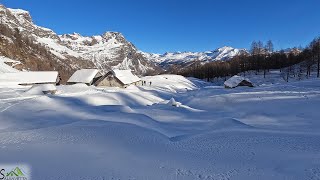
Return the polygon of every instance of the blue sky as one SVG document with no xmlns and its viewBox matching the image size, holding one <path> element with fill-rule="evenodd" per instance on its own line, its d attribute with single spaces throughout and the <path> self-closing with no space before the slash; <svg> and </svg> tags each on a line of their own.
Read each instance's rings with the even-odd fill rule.
<svg viewBox="0 0 320 180">
<path fill-rule="evenodd" d="M 30 11 L 35 23 L 42 26 L 50 28 L 59 34 L 77 32 L 83 35 L 92 35 L 101 34 L 106 31 L 117 31 L 123 33 L 127 39 L 136 45 L 139 49 L 147 52 L 160 53 L 168 51 L 200 51 L 211 50 L 225 45 L 240 48 L 249 48 L 252 40 L 259 40 L 266 41 L 272 39 L 277 49 L 301 45 L 305 46 L 315 37 L 320 35 L 320 0 L 230 0 L 226 1 L 220 0 L 88 0 L 56 0 L 52 1 L 30 0 L 0 0 L 1 3 L 8 7 L 24 9 Z"/>
</svg>

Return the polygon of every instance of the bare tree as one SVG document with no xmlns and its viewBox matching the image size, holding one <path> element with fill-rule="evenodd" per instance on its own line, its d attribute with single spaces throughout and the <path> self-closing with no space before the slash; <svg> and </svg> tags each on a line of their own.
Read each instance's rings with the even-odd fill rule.
<svg viewBox="0 0 320 180">
<path fill-rule="evenodd" d="M 274 49 L 274 46 L 271 40 L 267 41 L 265 49 L 270 53 L 273 53 Z"/>
<path fill-rule="evenodd" d="M 257 46 L 258 50 L 258 54 L 261 55 L 264 53 L 264 46 L 262 41 L 258 41 Z"/>
<path fill-rule="evenodd" d="M 313 54 L 314 59 L 316 59 L 317 63 L 317 76 L 319 79 L 320 75 L 320 37 L 315 38 L 312 42 L 311 41 L 310 48 Z"/>
<path fill-rule="evenodd" d="M 315 45 L 314 49 L 315 47 L 315 53 L 317 57 L 317 76 L 319 79 L 320 75 L 320 37 L 318 37 L 317 39 L 316 37 Z"/>
<path fill-rule="evenodd" d="M 251 55 L 256 56 L 254 55 L 258 55 L 258 43 L 255 41 L 253 41 L 251 45 L 251 50 L 250 48 Z"/>
</svg>

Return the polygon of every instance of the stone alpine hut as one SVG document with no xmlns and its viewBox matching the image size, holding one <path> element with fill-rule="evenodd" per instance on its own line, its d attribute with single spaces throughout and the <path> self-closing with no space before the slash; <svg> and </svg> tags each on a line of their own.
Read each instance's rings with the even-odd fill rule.
<svg viewBox="0 0 320 180">
<path fill-rule="evenodd" d="M 141 85 L 141 81 L 142 82 L 140 78 L 132 73 L 131 70 L 111 70 L 113 71 L 109 71 L 107 74 L 100 77 L 95 80 L 94 83 L 95 86 L 101 86 L 114 87 L 118 87 L 125 88 L 131 85 Z"/>
<path fill-rule="evenodd" d="M 226 81 L 224 83 L 225 88 L 234 88 L 239 86 L 243 86 L 254 87 L 252 82 L 247 78 L 246 78 L 239 76 L 236 75 L 232 77 Z"/>
</svg>

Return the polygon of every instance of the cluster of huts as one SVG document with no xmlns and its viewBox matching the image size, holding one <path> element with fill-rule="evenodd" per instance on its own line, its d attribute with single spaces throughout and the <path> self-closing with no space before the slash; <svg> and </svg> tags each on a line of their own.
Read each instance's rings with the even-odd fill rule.
<svg viewBox="0 0 320 180">
<path fill-rule="evenodd" d="M 137 76 L 133 74 L 131 70 L 112 70 L 106 73 L 103 73 L 97 69 L 82 69 L 76 71 L 69 79 L 67 82 L 68 85 L 77 84 L 85 84 L 89 86 L 94 85 L 92 86 L 114 87 L 118 87 L 125 88 L 131 85 L 143 85 L 141 79 Z M 30 71 L 26 72 L 17 70 L 13 68 L 5 63 L 0 61 L 0 85 L 5 82 L 5 85 L 11 84 L 18 85 L 25 85 L 48 84 L 59 84 L 60 79 L 57 71 Z M 234 88 L 240 86 L 246 86 L 253 87 L 253 83 L 249 79 L 236 75 L 224 82 L 225 88 Z"/>
<path fill-rule="evenodd" d="M 142 85 L 142 82 L 140 78 L 132 73 L 131 70 L 112 70 L 104 74 L 97 69 L 82 69 L 77 71 L 71 76 L 67 82 L 69 85 L 81 83 L 89 86 L 93 85 L 96 86 L 119 87 L 125 88 L 131 85 Z M 0 85 L 5 82 L 5 85 L 25 85 L 48 84 L 55 84 L 53 85 L 59 84 L 60 79 L 58 71 L 19 71 L 1 62 L 0 69 Z"/>
</svg>

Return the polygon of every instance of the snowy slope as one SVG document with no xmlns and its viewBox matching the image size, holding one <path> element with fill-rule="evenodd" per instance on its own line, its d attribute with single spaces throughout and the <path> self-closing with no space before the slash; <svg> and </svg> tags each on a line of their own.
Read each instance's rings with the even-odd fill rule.
<svg viewBox="0 0 320 180">
<path fill-rule="evenodd" d="M 316 79 L 251 88 L 225 89 L 221 86 L 209 86 L 194 79 L 189 80 L 180 76 L 163 75 L 154 77 L 150 76 L 142 79 L 153 82 L 151 86 L 131 87 L 127 89 L 111 88 L 97 88 L 79 85 L 59 86 L 57 95 L 44 96 L 30 95 L 26 92 L 29 88 L 0 88 L 0 154 L 6 154 L 0 158 L 2 163 L 26 162 L 32 171 L 32 179 L 146 179 L 161 180 L 165 179 L 186 180 L 241 179 L 317 179 L 320 175 L 319 150 L 319 129 L 320 81 Z M 173 97 L 180 107 L 172 106 L 168 101 Z"/>
<path fill-rule="evenodd" d="M 15 60 L 10 59 L 3 56 L 0 56 L 0 73 L 8 73 L 19 72 L 18 70 L 12 67 L 5 63 L 10 63 L 14 66 L 15 65 L 20 64 L 20 62 Z"/>
</svg>

